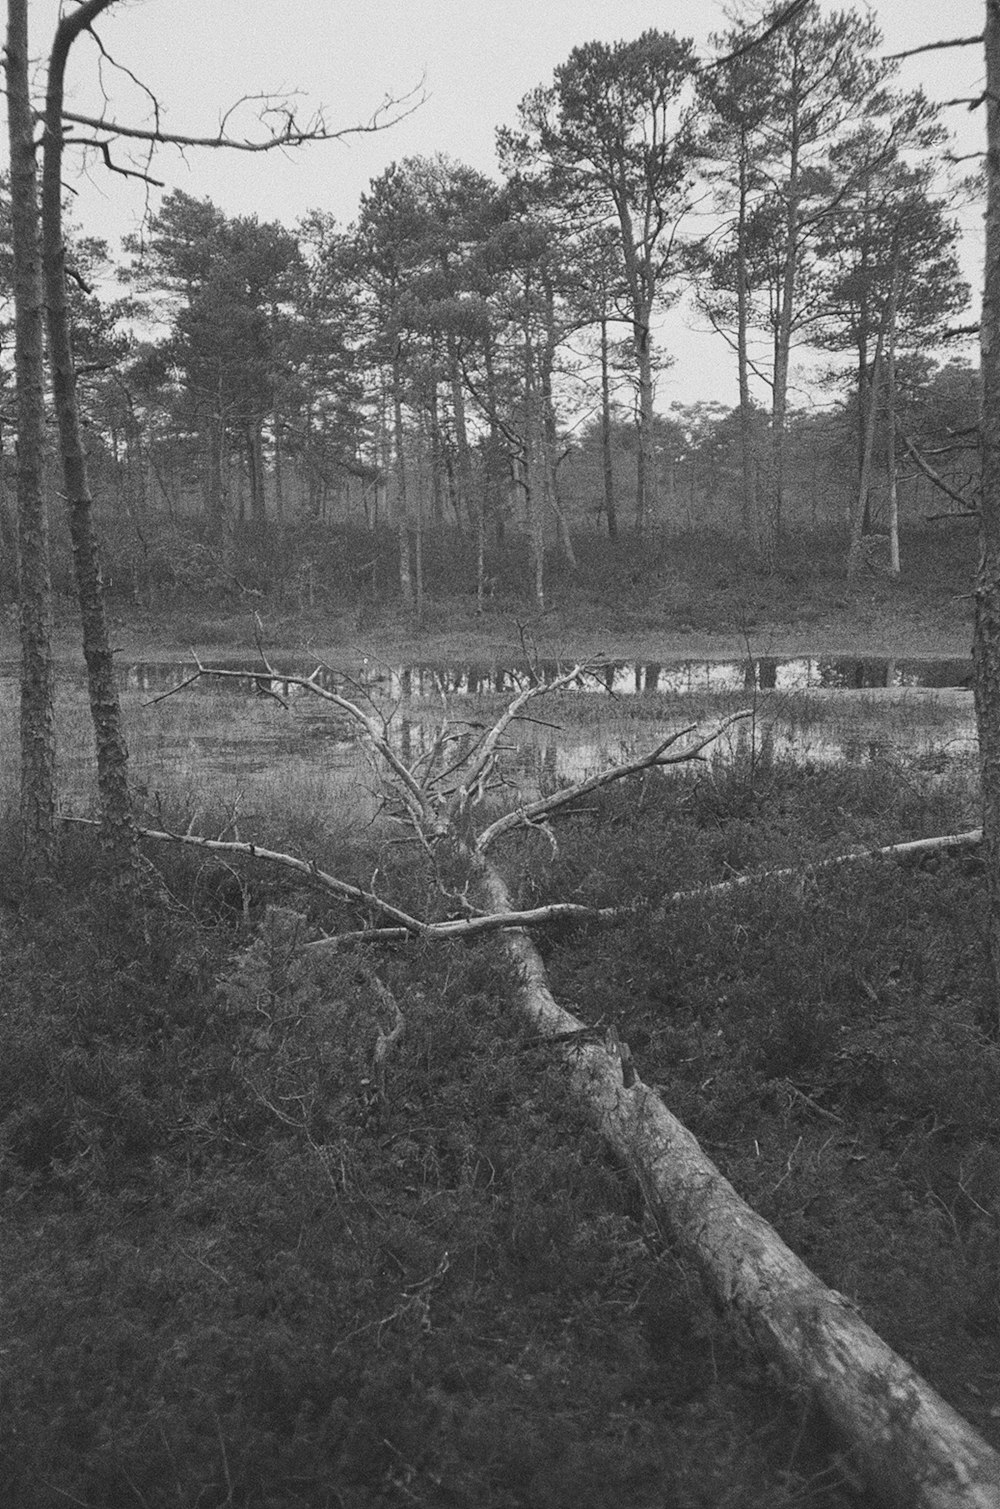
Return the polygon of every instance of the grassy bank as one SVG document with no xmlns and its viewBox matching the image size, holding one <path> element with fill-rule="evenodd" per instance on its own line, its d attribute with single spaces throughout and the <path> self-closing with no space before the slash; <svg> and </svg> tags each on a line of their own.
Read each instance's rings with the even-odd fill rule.
<svg viewBox="0 0 1000 1509">
<path fill-rule="evenodd" d="M 487 560 L 489 590 L 481 614 L 476 609 L 474 543 L 453 531 L 430 532 L 424 543 L 426 594 L 422 616 L 400 602 L 394 532 L 313 526 L 240 533 L 227 571 L 219 570 L 216 550 L 168 535 L 140 562 L 116 560 L 114 540 L 109 541 L 108 570 L 116 643 L 135 659 L 152 649 L 254 649 L 256 613 L 263 619 L 269 645 L 290 652 L 314 645 L 338 663 L 354 663 L 362 656 L 467 658 L 476 654 L 512 660 L 522 653 L 521 629 L 547 653 L 661 656 L 741 651 L 749 638 L 759 652 L 966 654 L 971 641 L 971 584 L 975 563 L 975 533 L 966 522 L 913 525 L 902 534 L 902 577 L 893 583 L 868 578 L 849 590 L 845 578 L 846 546 L 842 530 L 828 527 L 787 532 L 773 578 L 754 574 L 743 541 L 722 531 L 651 531 L 639 540 L 627 531 L 616 544 L 595 530 L 578 535 L 574 569 L 554 550 L 548 555 L 545 611 L 530 600 L 527 558 L 511 548 Z M 67 652 L 78 653 L 69 575 L 62 573 L 59 641 Z M 16 653 L 15 624 L 12 616 L 0 636 L 0 654 Z"/>
<path fill-rule="evenodd" d="M 296 949 L 305 928 L 346 920 L 275 874 L 180 853 L 155 853 L 170 900 L 114 892 L 86 835 L 68 833 L 56 882 L 29 890 L 7 855 L 0 914 L 6 965 L 0 1021 L 1 1172 L 4 1209 L 0 1498 L 21 1505 L 432 1506 L 552 1509 L 574 1506 L 846 1506 L 864 1503 L 805 1403 L 785 1397 L 706 1306 L 696 1278 L 648 1224 L 634 1190 L 567 1099 L 557 1065 L 525 1035 L 509 1005 L 512 980 L 495 943 L 334 954 L 310 965 Z M 557 861 L 535 834 L 510 845 L 505 859 L 523 902 L 547 898 L 640 903 L 617 930 L 568 932 L 543 942 L 556 991 L 589 1021 L 616 1024 L 640 1067 L 753 1205 L 987 1436 L 1000 1435 L 996 1266 L 1000 1213 L 997 1047 L 984 1032 L 980 881 L 975 858 L 908 870 L 869 865 L 658 911 L 663 893 L 752 868 L 817 859 L 848 846 L 949 831 L 974 820 L 975 791 L 962 767 L 939 774 L 892 757 L 855 769 L 800 769 L 760 757 L 610 791 L 561 825 Z M 405 906 L 449 909 L 431 874 L 400 849 L 347 848 L 319 811 L 300 811 L 293 835 L 316 861 L 392 894 Z M 407 1021 L 380 1087 L 374 1049 L 393 1021 L 388 991 Z M 256 815 L 242 836 L 287 846 L 290 823 Z"/>
</svg>

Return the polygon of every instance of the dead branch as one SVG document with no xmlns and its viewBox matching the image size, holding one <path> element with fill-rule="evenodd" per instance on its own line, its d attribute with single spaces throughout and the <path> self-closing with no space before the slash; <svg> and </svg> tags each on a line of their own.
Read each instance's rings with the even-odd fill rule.
<svg viewBox="0 0 1000 1509">
<path fill-rule="evenodd" d="M 482 830 L 476 842 L 476 852 L 482 856 L 499 837 L 519 827 L 535 824 L 540 819 L 553 815 L 580 797 L 643 770 L 693 761 L 731 726 L 752 716 L 752 710 L 746 709 L 731 715 L 692 745 L 676 752 L 669 753 L 677 743 L 697 727 L 693 724 L 670 735 L 651 751 L 636 759 L 617 766 L 522 806 L 503 816 Z"/>
<path fill-rule="evenodd" d="M 936 41 L 924 44 L 892 54 L 885 55 L 884 61 L 888 62 L 902 60 L 925 53 L 929 51 L 950 49 L 982 44 L 984 40 L 983 33 L 975 36 Z"/>
<path fill-rule="evenodd" d="M 369 741 L 369 753 L 381 759 L 397 783 L 395 794 L 400 797 L 414 826 L 434 836 L 442 836 L 445 831 L 425 788 L 391 746 L 386 719 L 371 716 L 353 701 L 322 685 L 318 679 L 320 671 L 330 668 L 321 663 L 310 677 L 283 674 L 275 669 L 262 654 L 263 667 L 260 673 L 206 666 L 192 650 L 198 676 L 244 680 L 255 674 L 280 681 L 289 686 L 297 686 L 337 707 L 358 724 Z"/>
<path fill-rule="evenodd" d="M 976 512 L 975 508 L 970 506 L 972 500 L 952 487 L 926 460 L 906 434 L 900 431 L 900 437 L 908 454 L 924 475 L 937 487 L 954 501 L 960 504 L 964 512 Z"/>
<path fill-rule="evenodd" d="M 982 841 L 982 829 L 975 829 L 962 833 L 909 841 L 832 856 L 806 865 L 752 872 L 690 890 L 674 892 L 661 903 L 666 907 L 726 894 L 744 888 L 775 881 L 802 880 L 824 870 L 848 864 L 883 858 L 906 861 L 937 853 L 975 847 Z"/>
<path fill-rule="evenodd" d="M 628 915 L 629 908 L 593 907 L 576 903 L 558 902 L 538 907 L 447 919 L 439 922 L 421 922 L 419 935 L 423 940 L 444 941 L 463 940 L 510 928 L 546 926 L 571 923 L 614 924 Z M 413 927 L 402 926 L 371 928 L 352 932 L 326 935 L 304 944 L 306 950 L 325 950 L 362 942 L 403 942 L 415 936 Z"/>
<path fill-rule="evenodd" d="M 507 708 L 498 720 L 471 751 L 466 775 L 445 810 L 445 820 L 450 823 L 459 819 L 466 811 L 470 797 L 481 785 L 491 770 L 500 740 L 528 702 L 539 696 L 556 692 L 574 683 L 583 674 L 584 666 L 579 663 L 570 671 L 548 683 L 534 682 L 522 691 Z"/>
<path fill-rule="evenodd" d="M 136 830 L 140 837 L 151 841 L 189 845 L 212 853 L 236 855 L 273 864 L 292 871 L 317 888 L 331 893 L 342 899 L 373 908 L 390 919 L 411 936 L 423 936 L 429 925 L 407 913 L 373 892 L 340 879 L 321 870 L 313 863 L 293 855 L 241 840 L 210 839 L 190 832 L 183 833 L 140 827 Z M 93 826 L 100 826 L 94 819 L 65 815 L 62 821 Z"/>
<path fill-rule="evenodd" d="M 112 139 L 124 138 L 161 146 L 233 150 L 258 153 L 297 147 L 309 142 L 342 140 L 351 136 L 381 132 L 404 120 L 425 102 L 426 94 L 422 83 L 398 98 L 388 96 L 367 121 L 344 127 L 331 128 L 320 110 L 307 120 L 300 121 L 292 104 L 287 99 L 279 101 L 270 96 L 268 105 L 258 114 L 258 123 L 266 127 L 267 134 L 257 138 L 230 134 L 226 127 L 228 120 L 241 106 L 260 100 L 262 96 L 244 96 L 226 111 L 218 132 L 205 136 L 165 130 L 158 122 L 150 127 L 132 126 L 103 115 L 93 116 L 62 110 L 62 120 L 104 133 Z M 278 125 L 269 124 L 272 117 L 276 118 Z"/>
</svg>

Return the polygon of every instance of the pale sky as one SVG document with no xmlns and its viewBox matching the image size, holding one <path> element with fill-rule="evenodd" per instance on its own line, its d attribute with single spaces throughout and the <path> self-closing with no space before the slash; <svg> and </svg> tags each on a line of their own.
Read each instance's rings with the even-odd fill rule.
<svg viewBox="0 0 1000 1509">
<path fill-rule="evenodd" d="M 222 113 L 244 94 L 297 92 L 304 115 L 321 106 L 331 127 L 366 121 L 388 95 L 399 97 L 423 84 L 427 101 L 399 125 L 377 135 L 309 145 L 281 156 L 163 149 L 152 172 L 194 197 L 209 197 L 230 214 L 252 213 L 290 225 L 311 208 L 330 209 L 344 225 L 356 216 L 360 194 L 393 160 L 441 152 L 495 175 L 495 127 L 515 121 L 517 103 L 532 86 L 550 81 L 554 69 L 581 42 L 635 37 L 648 28 L 672 31 L 701 45 L 725 22 L 721 0 L 409 0 L 366 0 L 351 5 L 322 0 L 122 0 L 97 25 L 106 51 L 158 95 L 166 128 L 192 135 L 212 134 Z M 704 398 L 735 402 L 735 378 L 727 347 L 690 329 L 691 318 L 674 315 L 664 335 L 678 360 L 663 380 L 660 404 Z M 975 35 L 983 26 L 983 0 L 883 0 L 870 6 L 892 52 L 942 38 Z M 138 225 L 147 203 L 144 188 L 93 164 L 86 178 L 66 174 L 77 193 L 74 218 L 88 234 L 104 235 L 115 248 L 118 237 Z M 932 52 L 904 63 L 899 82 L 940 99 L 976 94 L 982 87 L 982 48 Z M 100 106 L 97 50 L 86 37 L 77 44 L 70 72 L 70 107 L 91 114 Z M 103 63 L 103 83 L 118 116 L 134 124 L 148 124 L 149 102 L 128 78 Z M 958 106 L 945 115 L 963 153 L 980 149 L 984 115 Z M 31 0 L 32 56 L 46 52 L 58 16 L 58 0 Z M 967 276 L 979 283 L 981 217 L 974 206 L 961 217 L 970 239 Z"/>
</svg>

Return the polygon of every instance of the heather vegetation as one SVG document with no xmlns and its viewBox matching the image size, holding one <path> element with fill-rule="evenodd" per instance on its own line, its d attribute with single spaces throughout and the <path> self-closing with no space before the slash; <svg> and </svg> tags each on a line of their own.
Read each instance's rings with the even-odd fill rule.
<svg viewBox="0 0 1000 1509">
<path fill-rule="evenodd" d="M 17 1504 L 390 1504 L 830 1506 L 868 1502 L 805 1399 L 786 1393 L 705 1300 L 696 1270 L 665 1241 L 568 1089 L 559 1055 L 530 1034 L 512 1006 L 515 978 L 496 941 L 303 952 L 316 928 L 348 929 L 366 916 L 259 862 L 155 849 L 143 884 L 123 892 L 85 830 L 65 830 L 55 879 L 32 885 L 11 856 L 4 868 L 3 1158 L 3 1494 Z M 540 935 L 555 992 L 600 1032 L 614 1023 L 638 1064 L 744 1196 L 989 1438 L 997 1439 L 996 1157 L 1000 1149 L 978 859 L 940 859 L 913 870 L 878 862 L 662 907 L 676 889 L 974 823 L 977 797 L 970 767 L 890 755 L 854 769 L 792 768 L 755 746 L 738 762 L 646 776 L 588 800 L 558 825 L 558 858 L 538 834 L 506 840 L 501 860 L 522 905 L 560 899 L 626 906 L 620 924 Z M 244 839 L 305 852 L 321 867 L 381 891 L 421 915 L 447 916 L 461 873 L 350 827 L 303 790 L 295 813 L 264 803 L 239 820 Z M 192 808 L 173 814 L 160 796 L 154 821 L 184 827 Z M 406 1028 L 378 1065 L 398 1006 Z M 225 831 L 227 816 L 200 810 L 203 831 Z"/>
</svg>

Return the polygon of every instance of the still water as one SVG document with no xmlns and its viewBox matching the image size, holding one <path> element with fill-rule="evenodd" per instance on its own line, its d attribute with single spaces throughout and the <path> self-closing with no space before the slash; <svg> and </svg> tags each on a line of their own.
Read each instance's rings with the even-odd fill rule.
<svg viewBox="0 0 1000 1509">
<path fill-rule="evenodd" d="M 662 663 L 616 661 L 581 675 L 568 689 L 581 693 L 633 696 L 653 692 L 682 695 L 686 693 L 726 693 L 757 690 L 804 691 L 815 689 L 970 688 L 973 667 L 970 658 L 912 659 L 831 656 L 785 658 L 757 656 L 738 660 L 681 660 Z M 516 668 L 471 662 L 379 666 L 364 670 L 352 687 L 377 691 L 394 701 L 450 695 L 514 694 L 529 682 L 525 672 Z M 285 661 L 274 666 L 281 674 L 273 678 L 261 675 L 258 661 L 227 660 L 216 663 L 229 670 L 246 670 L 246 688 L 290 693 L 286 677 L 315 675 L 320 685 L 330 690 L 345 687 L 345 679 L 338 671 Z M 122 670 L 123 684 L 144 693 L 167 690 L 196 674 L 193 661 L 141 661 Z M 573 668 L 566 664 L 546 660 L 536 667 L 536 677 L 547 682 Z M 211 683 L 199 683 L 204 691 Z"/>
<path fill-rule="evenodd" d="M 574 680 L 556 702 L 533 701 L 529 717 L 512 726 L 506 741 L 505 769 L 525 790 L 552 781 L 578 780 L 639 753 L 693 721 L 705 729 L 745 698 L 756 706 L 753 718 L 726 731 L 709 752 L 715 760 L 752 754 L 755 758 L 854 764 L 894 758 L 916 760 L 931 770 L 973 757 L 976 746 L 969 659 L 914 660 L 823 656 L 786 659 L 758 657 L 741 661 L 614 662 Z M 468 663 L 399 665 L 368 668 L 354 681 L 326 668 L 315 673 L 319 685 L 390 714 L 393 741 L 407 763 L 428 757 L 438 736 L 442 706 L 447 708 L 455 754 L 495 717 L 499 704 L 530 683 L 525 672 L 509 667 Z M 287 716 L 269 719 L 270 738 L 239 751 L 206 734 L 191 751 L 202 761 L 250 759 L 259 767 L 293 753 L 330 770 L 360 769 L 356 731 L 343 713 L 285 678 L 312 675 L 316 667 L 283 662 L 274 676 L 261 675 L 258 661 L 225 661 L 225 669 L 247 672 L 245 677 L 198 681 L 177 695 L 214 698 L 275 708 L 275 695 L 287 703 Z M 193 676 L 197 667 L 188 662 L 146 661 L 122 670 L 124 686 L 150 701 Z M 536 675 L 546 681 L 566 672 L 568 667 L 552 662 L 538 665 Z M 697 696 L 697 712 L 687 715 L 686 697 Z M 881 691 L 883 696 L 852 698 L 851 692 Z"/>
<path fill-rule="evenodd" d="M 578 678 L 558 697 L 534 701 L 504 739 L 503 771 L 513 787 L 526 796 L 554 782 L 576 780 L 638 755 L 690 723 L 705 731 L 738 706 L 753 706 L 753 718 L 725 731 L 705 755 L 723 761 L 742 755 L 828 765 L 891 760 L 937 773 L 974 761 L 976 744 L 968 659 L 914 660 L 819 656 L 788 659 L 757 657 L 731 661 L 615 662 Z M 249 659 L 216 662 L 239 677 L 201 679 L 183 686 L 198 670 L 193 662 L 163 658 L 121 666 L 120 675 L 135 777 L 149 792 L 186 790 L 197 803 L 239 798 L 250 811 L 301 806 L 304 799 L 370 816 L 375 809 L 372 779 L 356 729 L 344 712 L 287 680 L 312 674 L 316 666 L 283 661 L 270 676 Z M 330 669 L 316 673 L 317 683 L 387 717 L 393 743 L 408 765 L 431 757 L 447 709 L 450 761 L 489 726 L 511 696 L 528 684 L 525 673 L 510 667 L 470 663 L 371 666 L 353 681 Z M 92 777 L 81 673 L 76 695 L 80 731 L 60 761 L 69 790 L 88 802 Z M 16 666 L 0 664 L 0 699 L 16 718 Z M 536 668 L 546 681 L 568 669 L 551 661 Z"/>
</svg>

